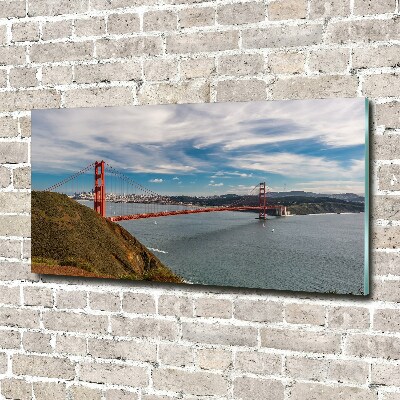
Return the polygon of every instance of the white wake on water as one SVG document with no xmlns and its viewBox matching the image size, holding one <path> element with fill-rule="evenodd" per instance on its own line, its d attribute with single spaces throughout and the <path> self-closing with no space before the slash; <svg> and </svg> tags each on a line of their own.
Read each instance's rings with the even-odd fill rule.
<svg viewBox="0 0 400 400">
<path fill-rule="evenodd" d="M 152 251 L 161 253 L 165 254 L 169 254 L 167 253 L 169 252 L 165 251 L 155 248 L 148 247 L 148 249 Z"/>
</svg>

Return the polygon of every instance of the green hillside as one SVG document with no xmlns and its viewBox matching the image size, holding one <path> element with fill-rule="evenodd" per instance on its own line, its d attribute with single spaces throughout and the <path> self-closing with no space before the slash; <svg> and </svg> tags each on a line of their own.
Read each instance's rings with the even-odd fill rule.
<svg viewBox="0 0 400 400">
<path fill-rule="evenodd" d="M 32 271 L 39 273 L 61 274 L 98 277 L 107 277 L 120 279 L 144 280 L 181 283 L 182 279 L 170 270 L 132 235 L 119 225 L 103 218 L 94 211 L 61 194 L 49 192 L 32 191 Z"/>
</svg>

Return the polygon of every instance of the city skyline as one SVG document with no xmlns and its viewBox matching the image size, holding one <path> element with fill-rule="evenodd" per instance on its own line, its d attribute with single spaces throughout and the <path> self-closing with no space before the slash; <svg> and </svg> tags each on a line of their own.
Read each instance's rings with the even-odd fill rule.
<svg viewBox="0 0 400 400">
<path fill-rule="evenodd" d="M 292 191 L 300 190 L 318 193 L 351 193 L 364 194 L 365 162 L 365 113 L 364 98 L 237 103 L 224 103 L 119 107 L 58 110 L 33 110 L 32 115 L 32 189 L 43 190 L 92 162 L 103 159 L 141 184 L 161 194 L 170 195 L 188 194 L 195 195 L 218 195 L 226 193 L 245 194 L 259 182 L 265 181 L 272 191 Z"/>
</svg>

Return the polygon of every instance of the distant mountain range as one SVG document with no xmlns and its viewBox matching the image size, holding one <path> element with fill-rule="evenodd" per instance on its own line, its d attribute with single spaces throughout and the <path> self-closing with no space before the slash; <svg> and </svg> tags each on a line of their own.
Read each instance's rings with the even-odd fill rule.
<svg viewBox="0 0 400 400">
<path fill-rule="evenodd" d="M 273 198 L 293 197 L 303 197 L 322 198 L 322 197 L 354 202 L 364 202 L 365 198 L 362 196 L 352 193 L 327 194 L 309 192 L 301 191 L 291 191 L 289 192 L 268 192 L 267 195 L 268 197 Z"/>
</svg>

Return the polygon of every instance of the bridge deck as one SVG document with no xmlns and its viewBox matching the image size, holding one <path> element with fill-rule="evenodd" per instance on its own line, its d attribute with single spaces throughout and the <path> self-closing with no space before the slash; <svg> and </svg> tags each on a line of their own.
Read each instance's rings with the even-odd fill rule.
<svg viewBox="0 0 400 400">
<path fill-rule="evenodd" d="M 264 207 L 254 206 L 255 207 L 247 206 L 241 207 L 213 207 L 194 209 L 167 211 L 157 212 L 153 213 L 135 214 L 120 216 L 116 216 L 108 217 L 109 220 L 116 222 L 126 220 L 133 220 L 150 218 L 161 217 L 176 215 L 194 214 L 203 213 L 215 212 L 232 211 L 250 211 L 264 209 Z M 267 209 L 282 209 L 286 207 L 282 206 L 274 205 L 270 205 L 265 207 Z"/>
</svg>

